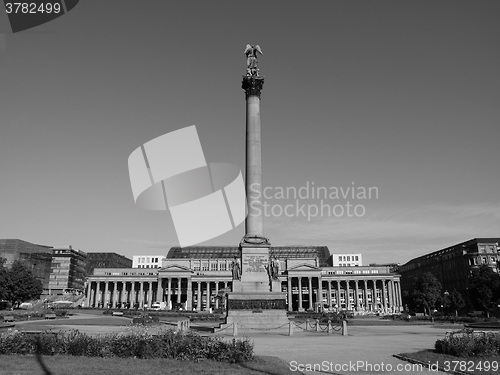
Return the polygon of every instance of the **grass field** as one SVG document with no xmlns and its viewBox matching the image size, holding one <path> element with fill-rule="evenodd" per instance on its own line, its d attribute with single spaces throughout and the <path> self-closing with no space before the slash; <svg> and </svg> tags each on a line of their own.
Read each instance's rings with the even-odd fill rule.
<svg viewBox="0 0 500 375">
<path fill-rule="evenodd" d="M 54 375 L 126 375 L 149 374 L 193 374 L 202 375 L 206 374 L 229 375 L 257 375 L 268 374 L 283 375 L 291 373 L 287 364 L 278 358 L 261 356 L 256 357 L 254 361 L 241 364 L 232 364 L 207 360 L 198 362 L 161 359 L 150 359 L 146 360 L 129 358 L 94 358 L 67 356 L 48 356 L 41 359 Z M 43 375 L 44 373 L 34 356 L 12 355 L 0 355 L 0 375 Z"/>
</svg>

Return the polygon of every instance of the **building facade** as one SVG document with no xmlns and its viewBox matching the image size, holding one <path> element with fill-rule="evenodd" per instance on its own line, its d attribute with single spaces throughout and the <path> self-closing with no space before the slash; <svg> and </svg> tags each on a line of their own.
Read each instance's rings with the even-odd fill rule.
<svg viewBox="0 0 500 375">
<path fill-rule="evenodd" d="M 48 246 L 34 244 L 29 242 L 18 239 L 0 239 L 0 257 L 6 259 L 5 266 L 9 268 L 14 261 L 18 260 L 22 261 L 31 268 L 33 275 L 42 282 L 44 291 L 47 291 L 49 287 L 49 280 L 52 258 L 52 247 Z"/>
<path fill-rule="evenodd" d="M 158 255 L 134 255 L 132 261 L 132 268 L 160 268 L 162 265 L 162 260 L 164 256 L 165 255 L 160 255 L 156 254 Z"/>
<path fill-rule="evenodd" d="M 81 250 L 73 249 L 71 245 L 68 247 L 57 247 L 52 250 L 52 258 L 49 285 L 49 294 L 62 294 L 66 292 L 83 292 L 85 284 L 85 267 L 87 254 Z"/>
<path fill-rule="evenodd" d="M 122 255 L 112 252 L 87 252 L 86 265 L 85 267 L 86 275 L 92 275 L 94 268 L 128 268 L 133 267 L 132 260 Z"/>
<path fill-rule="evenodd" d="M 332 266 L 339 267 L 341 267 L 362 266 L 362 254 L 352 254 L 348 253 L 344 254 L 340 254 L 334 253 L 336 254 L 332 254 Z"/>
<path fill-rule="evenodd" d="M 231 291 L 233 280 L 231 266 L 234 257 L 239 257 L 239 247 L 193 247 L 179 248 L 173 247 L 163 261 L 161 268 L 95 269 L 93 275 L 88 278 L 86 288 L 87 306 L 102 307 L 142 307 L 153 302 L 164 302 L 168 308 L 179 308 L 199 311 L 222 308 L 225 292 Z M 289 311 L 337 311 L 348 310 L 361 314 L 371 312 L 400 312 L 402 307 L 399 275 L 391 272 L 388 266 L 367 266 L 335 267 L 328 263 L 331 258 L 327 247 L 323 246 L 316 247 L 283 246 L 270 248 L 270 256 L 279 260 L 279 278 L 281 289 L 287 295 L 287 307 Z"/>
<path fill-rule="evenodd" d="M 441 284 L 443 288 L 443 292 L 456 290 L 461 293 L 464 298 L 468 299 L 469 279 L 474 269 L 482 265 L 486 265 L 492 268 L 496 272 L 498 272 L 498 263 L 500 259 L 498 253 L 500 249 L 500 238 L 475 238 L 419 257 L 411 260 L 405 264 L 399 267 L 398 271 L 401 275 L 401 287 L 403 292 L 412 290 L 413 278 L 419 277 L 428 272 L 433 274 Z"/>
</svg>

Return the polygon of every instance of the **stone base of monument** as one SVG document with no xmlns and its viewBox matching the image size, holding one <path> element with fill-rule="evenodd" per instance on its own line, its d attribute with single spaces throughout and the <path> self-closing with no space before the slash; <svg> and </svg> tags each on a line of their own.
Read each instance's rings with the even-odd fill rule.
<svg viewBox="0 0 500 375">
<path fill-rule="evenodd" d="M 214 328 L 214 333 L 235 334 L 257 333 L 261 332 L 286 333 L 289 331 L 289 320 L 287 316 L 285 294 L 281 292 L 269 292 L 269 287 L 267 284 L 267 292 L 232 292 L 228 293 L 228 309 L 225 322 Z"/>
</svg>

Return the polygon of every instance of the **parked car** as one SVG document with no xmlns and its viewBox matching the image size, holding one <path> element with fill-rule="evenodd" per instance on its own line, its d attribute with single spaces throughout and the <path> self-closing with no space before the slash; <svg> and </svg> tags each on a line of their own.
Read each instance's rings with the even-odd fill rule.
<svg viewBox="0 0 500 375">
<path fill-rule="evenodd" d="M 161 308 L 161 304 L 158 302 L 154 302 L 153 304 L 152 302 L 151 309 L 152 310 L 159 311 Z"/>
</svg>

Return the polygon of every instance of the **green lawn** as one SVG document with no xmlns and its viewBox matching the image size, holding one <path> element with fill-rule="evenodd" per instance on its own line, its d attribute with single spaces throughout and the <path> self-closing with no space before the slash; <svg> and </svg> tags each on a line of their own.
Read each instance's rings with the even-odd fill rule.
<svg viewBox="0 0 500 375">
<path fill-rule="evenodd" d="M 413 353 L 401 353 L 397 357 L 406 360 L 414 360 L 426 363 L 434 364 L 438 362 L 441 370 L 449 370 L 450 373 L 453 370 L 476 375 L 498 375 L 500 372 L 500 356 L 480 357 L 469 358 L 452 356 L 444 354 L 436 353 L 432 350 L 425 350 Z"/>
<path fill-rule="evenodd" d="M 126 375 L 149 374 L 194 374 L 201 375 L 205 374 L 230 375 L 256 375 L 269 374 L 282 375 L 291 373 L 287 364 L 278 358 L 274 357 L 260 356 L 256 357 L 254 361 L 241 364 L 232 364 L 207 360 L 198 362 L 163 359 L 157 359 L 107 358 L 64 356 L 45 356 L 42 361 L 52 371 L 52 375 Z M 40 375 L 44 374 L 35 357 L 26 355 L 0 355 L 0 375 Z"/>
</svg>

